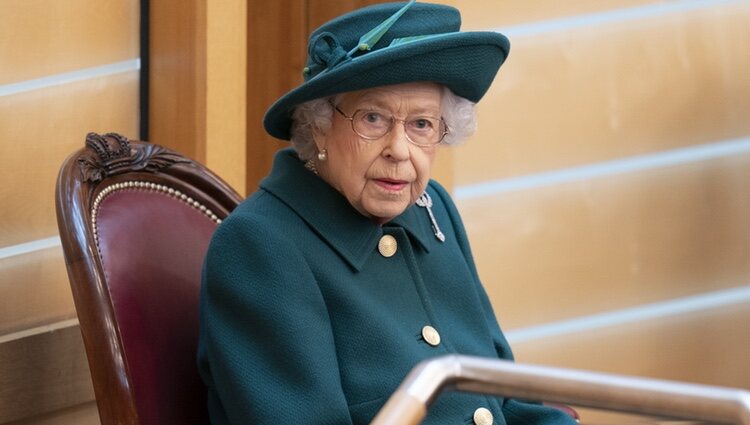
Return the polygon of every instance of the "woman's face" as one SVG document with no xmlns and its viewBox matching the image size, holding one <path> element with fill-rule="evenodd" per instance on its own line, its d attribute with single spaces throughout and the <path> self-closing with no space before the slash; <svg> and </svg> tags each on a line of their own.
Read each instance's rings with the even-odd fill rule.
<svg viewBox="0 0 750 425">
<path fill-rule="evenodd" d="M 442 89 L 438 84 L 421 82 L 387 86 L 345 93 L 337 105 L 344 114 L 351 116 L 359 109 L 389 112 L 396 120 L 390 132 L 376 140 L 367 140 L 354 133 L 350 121 L 334 110 L 330 130 L 315 135 L 315 142 L 319 151 L 327 150 L 327 161 L 317 161 L 317 167 L 321 177 L 342 194 L 361 213 L 379 224 L 383 224 L 399 215 L 414 202 L 425 190 L 436 151 L 436 146 L 424 147 L 412 144 L 406 137 L 404 125 L 398 120 L 416 116 L 426 116 L 441 117 L 441 105 Z"/>
</svg>

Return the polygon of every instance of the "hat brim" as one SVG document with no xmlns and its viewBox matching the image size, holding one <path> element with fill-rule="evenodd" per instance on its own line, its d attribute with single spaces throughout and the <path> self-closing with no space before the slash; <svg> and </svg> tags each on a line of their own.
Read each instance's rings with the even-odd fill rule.
<svg viewBox="0 0 750 425">
<path fill-rule="evenodd" d="M 509 52 L 509 41 L 502 34 L 494 32 L 456 32 L 392 47 L 372 51 L 344 63 L 309 80 L 277 100 L 267 111 L 264 118 L 264 127 L 269 134 L 280 139 L 289 140 L 293 108 L 303 102 L 340 93 L 376 87 L 410 82 L 427 81 L 445 85 L 457 95 L 477 103 L 488 89 Z"/>
</svg>

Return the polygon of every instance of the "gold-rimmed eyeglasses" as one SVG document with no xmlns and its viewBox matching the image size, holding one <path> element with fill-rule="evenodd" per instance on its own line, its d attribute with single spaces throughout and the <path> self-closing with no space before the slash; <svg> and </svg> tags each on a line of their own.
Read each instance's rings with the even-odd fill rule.
<svg viewBox="0 0 750 425">
<path fill-rule="evenodd" d="M 332 105 L 336 111 L 351 123 L 352 130 L 364 140 L 376 140 L 388 134 L 393 128 L 397 120 L 404 125 L 406 138 L 410 143 L 423 147 L 438 145 L 450 131 L 443 119 L 429 116 L 411 116 L 404 119 L 397 118 L 388 112 L 369 109 L 362 109 L 355 111 L 353 115 L 348 116 L 336 106 Z"/>
</svg>

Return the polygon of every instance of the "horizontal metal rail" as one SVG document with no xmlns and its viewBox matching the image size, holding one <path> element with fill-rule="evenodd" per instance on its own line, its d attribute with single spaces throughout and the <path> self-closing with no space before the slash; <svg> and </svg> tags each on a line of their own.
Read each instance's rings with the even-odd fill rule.
<svg viewBox="0 0 750 425">
<path fill-rule="evenodd" d="M 750 425 L 750 393 L 746 390 L 701 385 L 541 366 L 520 364 L 502 360 L 456 355 L 447 355 L 422 362 L 413 369 L 374 419 L 371 425 L 417 425 L 426 417 L 428 407 L 443 390 L 490 394 L 512 398 L 520 398 L 640 414 L 746 425 Z"/>
</svg>

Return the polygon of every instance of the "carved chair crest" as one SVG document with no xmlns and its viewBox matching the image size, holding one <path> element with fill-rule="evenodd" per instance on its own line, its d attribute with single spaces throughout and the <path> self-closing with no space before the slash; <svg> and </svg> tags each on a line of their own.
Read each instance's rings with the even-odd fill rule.
<svg viewBox="0 0 750 425">
<path fill-rule="evenodd" d="M 189 160 L 158 145 L 146 144 L 136 146 L 132 145 L 126 137 L 116 133 L 108 133 L 101 135 L 92 132 L 86 135 L 86 146 L 90 149 L 77 160 L 84 180 L 85 181 L 96 183 L 107 177 L 130 171 L 143 171 L 154 172 L 178 163 L 189 163 Z"/>
</svg>

